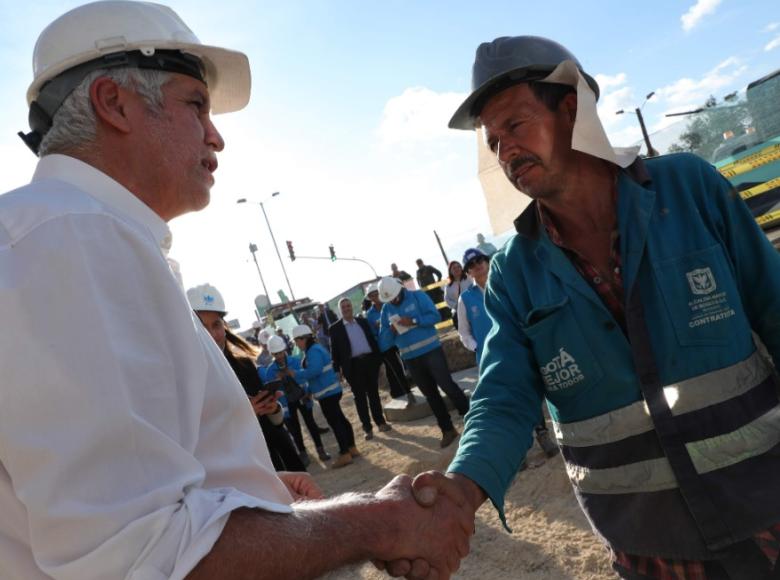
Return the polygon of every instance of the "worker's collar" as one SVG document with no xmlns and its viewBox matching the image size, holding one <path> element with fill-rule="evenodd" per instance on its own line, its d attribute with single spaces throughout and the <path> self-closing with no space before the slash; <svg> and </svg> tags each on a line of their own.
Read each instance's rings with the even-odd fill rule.
<svg viewBox="0 0 780 580">
<path fill-rule="evenodd" d="M 532 239 L 538 239 L 541 225 L 536 200 L 533 200 L 527 207 L 514 221 L 515 230 L 522 236 Z M 625 168 L 620 170 L 618 175 L 623 174 L 640 185 L 644 186 L 650 182 L 651 178 L 643 159 L 637 157 L 632 164 Z"/>
<path fill-rule="evenodd" d="M 118 213 L 129 218 L 147 228 L 166 256 L 172 245 L 172 235 L 166 222 L 131 192 L 109 176 L 89 164 L 69 156 L 58 154 L 51 154 L 41 158 L 38 162 L 32 181 L 56 180 L 71 184 L 110 207 Z"/>
</svg>

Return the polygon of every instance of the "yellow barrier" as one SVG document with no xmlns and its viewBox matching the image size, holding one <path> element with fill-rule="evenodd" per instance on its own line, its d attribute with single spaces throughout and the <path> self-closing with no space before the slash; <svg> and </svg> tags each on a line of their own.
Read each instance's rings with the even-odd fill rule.
<svg viewBox="0 0 780 580">
<path fill-rule="evenodd" d="M 741 174 L 746 173 L 767 164 L 780 159 L 780 149 L 774 149 L 775 146 L 772 146 L 773 150 L 763 154 L 753 160 L 749 161 L 740 160 L 739 162 L 722 167 L 719 170 L 722 175 L 727 178 L 731 178 Z"/>
<path fill-rule="evenodd" d="M 447 283 L 447 279 L 443 278 L 442 279 L 442 280 L 432 283 L 420 289 L 424 291 L 425 291 L 433 289 L 438 287 L 442 287 L 446 285 Z"/>
<path fill-rule="evenodd" d="M 780 186 L 780 177 L 769 180 L 764 183 L 743 191 L 739 193 L 741 197 L 746 200 L 760 194 Z"/>
<path fill-rule="evenodd" d="M 762 226 L 768 225 L 780 219 L 780 210 L 775 211 L 761 215 L 756 220 L 757 223 Z"/>
<path fill-rule="evenodd" d="M 744 157 L 738 160 L 724 165 L 719 168 L 720 171 L 727 171 L 740 164 L 745 163 L 751 163 L 767 154 L 780 150 L 780 142 L 766 147 L 753 154 Z"/>
<path fill-rule="evenodd" d="M 435 328 L 438 330 L 444 329 L 449 327 L 453 325 L 453 319 L 449 319 L 435 324 Z"/>
</svg>

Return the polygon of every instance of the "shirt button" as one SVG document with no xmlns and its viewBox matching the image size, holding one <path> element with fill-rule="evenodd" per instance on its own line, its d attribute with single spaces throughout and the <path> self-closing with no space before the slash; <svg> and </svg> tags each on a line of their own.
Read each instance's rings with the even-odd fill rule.
<svg viewBox="0 0 780 580">
<path fill-rule="evenodd" d="M 593 278 L 593 282 L 596 284 L 600 284 L 602 280 L 600 277 L 597 276 Z"/>
</svg>

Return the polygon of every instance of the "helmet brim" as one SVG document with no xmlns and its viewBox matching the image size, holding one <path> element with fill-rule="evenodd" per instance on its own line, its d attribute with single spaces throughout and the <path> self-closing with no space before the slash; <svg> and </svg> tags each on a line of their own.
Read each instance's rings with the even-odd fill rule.
<svg viewBox="0 0 780 580">
<path fill-rule="evenodd" d="M 554 71 L 556 67 L 522 67 L 505 72 L 488 80 L 470 94 L 457 109 L 448 123 L 448 127 L 452 129 L 473 130 L 479 126 L 479 116 L 483 107 L 491 96 L 510 87 L 521 83 L 541 80 Z M 580 70 L 586 80 L 598 99 L 599 95 L 599 86 L 592 77 Z"/>
</svg>

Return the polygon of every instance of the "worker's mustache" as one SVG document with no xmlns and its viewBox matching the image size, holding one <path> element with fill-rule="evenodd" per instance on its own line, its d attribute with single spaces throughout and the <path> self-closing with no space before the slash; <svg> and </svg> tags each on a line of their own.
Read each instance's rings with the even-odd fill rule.
<svg viewBox="0 0 780 580">
<path fill-rule="evenodd" d="M 541 164 L 541 160 L 537 156 L 529 154 L 514 158 L 507 165 L 505 171 L 507 175 L 511 177 L 520 167 L 527 163 Z"/>
</svg>

